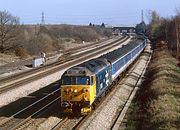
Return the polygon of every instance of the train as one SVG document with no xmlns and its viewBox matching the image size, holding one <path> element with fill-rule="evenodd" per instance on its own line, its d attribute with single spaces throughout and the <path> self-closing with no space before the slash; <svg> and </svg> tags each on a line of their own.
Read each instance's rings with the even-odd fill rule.
<svg viewBox="0 0 180 130">
<path fill-rule="evenodd" d="M 103 94 L 107 92 L 110 87 L 127 69 L 137 58 L 139 56 L 146 46 L 146 41 L 145 39 L 143 40 L 138 40 L 128 43 L 130 44 L 125 45 L 122 47 L 97 58 L 93 59 L 90 60 L 70 68 L 64 72 L 61 78 L 61 90 L 60 94 L 61 96 L 61 107 L 63 108 L 63 112 L 66 113 L 71 113 L 77 115 L 87 114 L 91 112 L 93 108 L 94 104 Z"/>
</svg>

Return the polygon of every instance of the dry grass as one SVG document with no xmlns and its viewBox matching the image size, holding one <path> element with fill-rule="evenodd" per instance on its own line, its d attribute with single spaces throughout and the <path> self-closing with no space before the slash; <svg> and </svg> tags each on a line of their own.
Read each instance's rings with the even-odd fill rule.
<svg viewBox="0 0 180 130">
<path fill-rule="evenodd" d="M 12 62 L 19 60 L 19 58 L 13 53 L 0 53 L 0 65 L 3 65 L 7 63 Z"/>
<path fill-rule="evenodd" d="M 83 41 L 88 42 L 92 42 L 105 38 L 112 36 L 112 32 L 111 29 L 102 28 L 98 27 L 81 26 L 69 25 L 49 25 L 41 26 L 25 25 L 23 29 L 24 29 L 24 36 L 21 37 L 25 40 L 22 43 L 21 47 L 23 47 L 27 51 L 29 55 L 36 55 L 40 53 L 41 52 L 51 52 L 55 51 L 64 50 L 71 47 L 74 47 L 82 45 Z"/>
<path fill-rule="evenodd" d="M 134 116 L 130 117 L 130 119 L 136 120 L 136 122 L 133 129 L 144 130 L 161 130 L 159 129 L 168 130 L 178 130 L 180 127 L 180 69 L 177 65 L 178 61 L 171 56 L 166 48 L 160 48 L 156 49 L 153 55 L 152 60 L 148 68 L 146 75 L 146 79 L 142 85 L 142 86 L 136 97 L 135 102 L 136 106 L 133 113 Z"/>
</svg>

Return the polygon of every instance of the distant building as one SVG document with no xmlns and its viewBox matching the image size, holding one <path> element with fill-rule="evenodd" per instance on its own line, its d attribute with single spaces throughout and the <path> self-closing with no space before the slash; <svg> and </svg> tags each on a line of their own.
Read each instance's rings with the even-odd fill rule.
<svg viewBox="0 0 180 130">
<path fill-rule="evenodd" d="M 113 33 L 116 34 L 130 33 L 135 33 L 136 31 L 135 27 L 128 27 L 124 26 L 122 27 L 113 27 Z"/>
</svg>

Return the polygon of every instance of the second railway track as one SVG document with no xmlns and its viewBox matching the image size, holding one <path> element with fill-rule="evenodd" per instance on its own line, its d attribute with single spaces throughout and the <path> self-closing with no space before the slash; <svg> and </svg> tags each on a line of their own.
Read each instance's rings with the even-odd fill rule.
<svg viewBox="0 0 180 130">
<path fill-rule="evenodd" d="M 16 88 L 25 84 L 29 83 L 33 81 L 41 78 L 54 73 L 61 70 L 66 68 L 67 67 L 72 65 L 73 64 L 77 64 L 81 62 L 86 60 L 95 56 L 97 56 L 97 54 L 100 54 L 111 49 L 124 42 L 128 39 L 128 37 L 122 38 L 121 38 L 111 43 L 111 45 L 104 45 L 102 49 L 96 48 L 93 50 L 93 54 L 92 51 L 92 50 L 85 52 L 84 53 L 85 56 L 83 57 L 79 57 L 83 55 L 81 54 L 75 55 L 66 60 L 67 63 L 65 63 L 64 62 L 66 61 L 57 62 L 53 63 L 54 64 L 48 65 L 46 66 L 41 69 L 42 68 L 36 69 L 36 70 L 25 73 L 23 75 L 19 75 L 19 79 L 18 77 L 15 77 L 15 79 L 18 78 L 18 80 L 15 82 L 6 80 L 8 81 L 8 83 L 0 87 L 0 93 L 6 92 L 14 88 Z M 64 63 L 64 64 L 62 64 L 62 62 Z M 78 58 L 80 59 L 75 59 Z M 74 59 L 76 60 L 73 60 Z"/>
<path fill-rule="evenodd" d="M 58 65 L 68 61 L 71 59 L 70 55 L 72 54 L 76 54 L 78 52 L 82 49 L 84 48 L 85 50 L 90 48 L 103 46 L 103 44 L 99 44 L 102 42 L 97 42 L 99 43 L 91 44 L 86 45 L 88 46 L 83 46 L 75 48 L 73 48 L 63 52 L 63 55 L 60 61 L 59 61 L 52 63 L 30 70 L 16 74 L 8 76 L 4 78 L 0 79 L 0 85 L 6 83 L 11 82 L 11 81 L 19 79 L 26 76 L 34 74 L 40 71 L 42 71 L 52 66 Z M 110 39 L 106 41 L 103 41 L 104 44 L 108 44 L 110 42 L 116 41 L 124 38 L 122 37 L 119 39 L 114 39 L 116 40 Z"/>
<path fill-rule="evenodd" d="M 26 107 L 15 113 L 9 117 L 7 117 L 1 118 L 0 125 L 0 129 L 3 130 L 12 129 L 14 130 L 19 128 L 23 128 L 26 124 L 30 122 L 40 113 L 44 110 L 46 109 L 56 102 L 58 102 L 60 100 L 59 93 L 60 88 L 59 88 L 54 91 L 48 94 L 42 98 L 30 105 Z"/>
</svg>

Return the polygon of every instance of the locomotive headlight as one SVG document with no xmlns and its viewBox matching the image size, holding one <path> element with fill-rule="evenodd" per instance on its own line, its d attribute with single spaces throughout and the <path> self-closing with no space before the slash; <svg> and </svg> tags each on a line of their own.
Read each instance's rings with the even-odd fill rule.
<svg viewBox="0 0 180 130">
<path fill-rule="evenodd" d="M 75 88 L 74 93 L 77 93 L 77 89 L 76 90 Z"/>
</svg>

